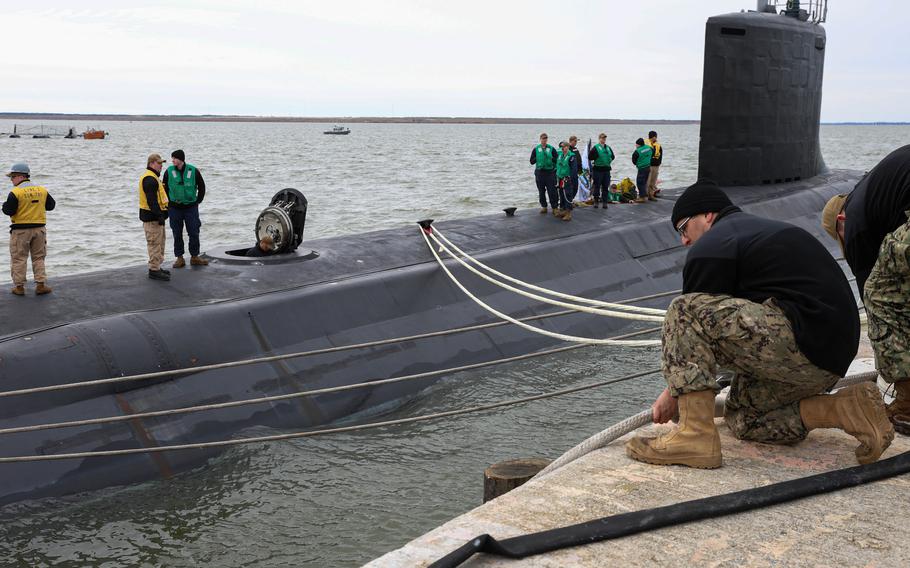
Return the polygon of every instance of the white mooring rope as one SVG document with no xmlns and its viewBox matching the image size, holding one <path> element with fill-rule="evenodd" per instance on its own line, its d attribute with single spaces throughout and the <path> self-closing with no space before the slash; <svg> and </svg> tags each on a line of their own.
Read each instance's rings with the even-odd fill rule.
<svg viewBox="0 0 910 568">
<path fill-rule="evenodd" d="M 478 305 L 500 318 L 533 332 L 565 341 L 602 345 L 649 346 L 661 345 L 661 340 L 627 340 L 595 339 L 568 335 L 549 331 L 526 324 L 496 310 L 482 301 L 465 288 L 454 276 L 445 265 L 432 245 L 422 227 L 420 232 L 431 252 L 439 265 L 456 286 Z"/>
<path fill-rule="evenodd" d="M 183 450 L 212 448 L 264 442 L 279 441 L 329 434 L 356 431 L 430 420 L 477 412 L 560 396 L 634 379 L 660 372 L 657 368 L 617 378 L 544 393 L 537 395 L 456 410 L 358 425 L 273 435 L 186 444 L 80 452 L 57 454 L 0 457 L 0 463 L 13 463 L 116 456 Z"/>
<path fill-rule="evenodd" d="M 54 423 L 48 423 L 0 429 L 0 435 L 52 429 L 112 423 L 141 419 L 212 410 L 275 402 L 298 398 L 365 388 L 432 377 L 482 368 L 507 363 L 515 362 L 541 356 L 554 354 L 589 346 L 584 344 L 577 344 L 504 358 L 397 377 L 380 379 L 345 385 L 242 400 L 135 413 Z M 660 327 L 619 335 L 616 339 L 636 336 L 660 331 Z"/>
<path fill-rule="evenodd" d="M 434 227 L 431 232 L 444 241 L 450 248 L 470 262 L 489 272 L 494 275 L 521 286 L 547 294 L 569 300 L 623 311 L 662 316 L 667 312 L 662 309 L 631 306 L 625 304 L 608 302 L 567 294 L 531 284 L 498 271 L 469 255 L 449 240 L 439 229 Z"/>
<path fill-rule="evenodd" d="M 571 309 L 582 312 L 622 319 L 656 322 L 663 322 L 663 315 L 651 315 L 638 313 L 607 310 L 574 304 L 548 298 L 524 291 L 490 277 L 467 263 L 454 253 L 434 235 L 435 231 L 430 233 L 430 237 L 439 245 L 440 249 L 467 269 L 481 278 L 497 286 L 534 300 L 548 304 Z M 621 306 L 625 309 L 630 306 Z"/>
</svg>

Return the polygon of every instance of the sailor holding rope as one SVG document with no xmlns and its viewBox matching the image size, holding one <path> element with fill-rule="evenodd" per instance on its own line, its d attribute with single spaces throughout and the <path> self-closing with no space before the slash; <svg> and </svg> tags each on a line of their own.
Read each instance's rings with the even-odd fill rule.
<svg viewBox="0 0 910 568">
<path fill-rule="evenodd" d="M 839 428 L 860 441 L 855 453 L 860 464 L 876 461 L 895 436 L 876 385 L 865 383 L 822 395 L 844 375 L 858 348 L 860 324 L 852 292 L 840 266 L 811 234 L 796 226 L 743 213 L 713 181 L 700 180 L 684 191 L 674 206 L 671 221 L 689 250 L 683 272 L 683 293 L 670 304 L 663 327 L 662 370 L 668 386 L 652 406 L 653 422 L 664 423 L 679 415 L 678 427 L 656 438 L 635 437 L 626 444 L 627 454 L 636 460 L 659 465 L 677 464 L 712 469 L 722 465 L 720 439 L 714 420 L 715 378 L 719 367 L 736 371 L 724 409 L 724 419 L 736 438 L 768 443 L 790 444 L 803 440 L 812 428 Z"/>
</svg>

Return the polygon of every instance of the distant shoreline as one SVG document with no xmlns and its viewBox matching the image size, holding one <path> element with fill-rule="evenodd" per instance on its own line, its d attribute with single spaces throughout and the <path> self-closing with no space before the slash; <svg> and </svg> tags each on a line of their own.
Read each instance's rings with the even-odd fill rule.
<svg viewBox="0 0 910 568">
<path fill-rule="evenodd" d="M 639 119 L 618 119 L 590 118 L 580 119 L 558 118 L 496 118 L 474 117 L 303 117 L 277 116 L 205 115 L 153 115 L 36 113 L 15 113 L 1 112 L 0 120 L 118 121 L 179 122 L 253 122 L 276 123 L 347 123 L 442 124 L 672 124 L 690 125 L 699 124 L 699 120 Z"/>
<path fill-rule="evenodd" d="M 24 113 L 0 112 L 0 120 L 114 121 L 165 122 L 241 122 L 264 123 L 366 123 L 389 124 L 614 124 L 696 125 L 700 124 L 700 120 L 670 119 L 554 118 L 437 117 L 371 117 L 367 116 L 323 117 L 221 115 L 172 115 L 142 114 Z M 910 122 L 873 121 L 869 122 L 844 121 L 821 122 L 822 125 L 854 125 L 873 126 L 910 125 Z"/>
</svg>

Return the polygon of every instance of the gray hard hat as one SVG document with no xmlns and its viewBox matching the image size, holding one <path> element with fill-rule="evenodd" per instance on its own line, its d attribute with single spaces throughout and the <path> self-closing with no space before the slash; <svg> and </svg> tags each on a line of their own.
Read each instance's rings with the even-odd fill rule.
<svg viewBox="0 0 910 568">
<path fill-rule="evenodd" d="M 30 175 L 30 169 L 27 163 L 19 162 L 21 163 L 14 163 L 11 167 L 9 172 L 5 175 L 10 178 L 13 174 L 23 174 L 27 176 Z"/>
</svg>

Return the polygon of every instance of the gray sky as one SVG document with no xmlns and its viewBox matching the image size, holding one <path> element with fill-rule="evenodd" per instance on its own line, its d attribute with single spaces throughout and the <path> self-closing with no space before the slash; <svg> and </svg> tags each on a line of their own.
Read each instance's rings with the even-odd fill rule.
<svg viewBox="0 0 910 568">
<path fill-rule="evenodd" d="M 299 116 L 427 116 L 657 118 L 698 119 L 700 112 L 704 25 L 707 16 L 754 8 L 755 0 L 676 1 L 483 1 L 424 2 L 397 0 L 367 1 L 195 0 L 129 3 L 102 0 L 25 2 L 1 0 L 7 41 L 0 71 L 8 81 L 0 97 L 0 112 L 31 112 L 284 115 Z M 828 36 L 822 118 L 826 121 L 910 121 L 910 49 L 907 41 L 910 1 L 841 2 L 831 0 L 826 28 Z"/>
</svg>

